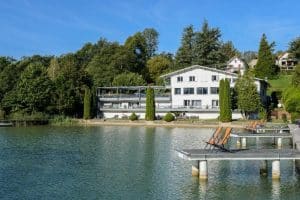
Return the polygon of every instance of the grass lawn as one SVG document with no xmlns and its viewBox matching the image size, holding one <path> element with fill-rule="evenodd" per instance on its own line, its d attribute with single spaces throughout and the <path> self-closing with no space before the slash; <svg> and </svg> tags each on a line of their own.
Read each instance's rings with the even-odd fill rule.
<svg viewBox="0 0 300 200">
<path fill-rule="evenodd" d="M 270 87 L 268 89 L 268 94 L 269 94 L 273 91 L 282 91 L 282 92 L 289 87 L 290 87 L 291 83 L 291 81 L 292 75 L 280 75 L 278 79 L 270 80 L 267 81 L 270 83 Z"/>
</svg>

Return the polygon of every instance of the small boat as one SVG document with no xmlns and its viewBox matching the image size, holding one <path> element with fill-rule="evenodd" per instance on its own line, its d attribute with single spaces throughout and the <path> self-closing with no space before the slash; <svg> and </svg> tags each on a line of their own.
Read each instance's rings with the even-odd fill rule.
<svg viewBox="0 0 300 200">
<path fill-rule="evenodd" d="M 5 120 L 0 120 L 0 127 L 9 127 L 13 126 L 13 123 L 11 121 Z"/>
</svg>

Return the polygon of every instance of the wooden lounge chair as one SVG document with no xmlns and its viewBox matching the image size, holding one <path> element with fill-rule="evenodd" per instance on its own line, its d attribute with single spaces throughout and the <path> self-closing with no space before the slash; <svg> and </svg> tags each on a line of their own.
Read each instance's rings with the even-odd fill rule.
<svg viewBox="0 0 300 200">
<path fill-rule="evenodd" d="M 220 137 L 223 127 L 218 127 L 215 131 L 212 136 L 209 140 L 209 141 L 205 143 L 209 144 L 214 144 L 218 142 L 220 138 Z"/>
<path fill-rule="evenodd" d="M 225 144 L 226 144 L 230 136 L 230 135 L 232 128 L 228 127 L 225 130 L 225 131 L 222 138 L 222 136 L 220 136 L 222 128 L 219 127 L 214 133 L 210 140 L 207 142 L 205 148 L 209 145 L 210 145 L 214 148 L 218 148 L 224 151 L 232 152 L 229 149 L 225 148 Z"/>
</svg>

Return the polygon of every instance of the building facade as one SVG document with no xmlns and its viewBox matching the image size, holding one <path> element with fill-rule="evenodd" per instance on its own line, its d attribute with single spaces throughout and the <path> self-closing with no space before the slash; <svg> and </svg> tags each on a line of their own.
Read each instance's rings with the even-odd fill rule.
<svg viewBox="0 0 300 200">
<path fill-rule="evenodd" d="M 290 53 L 286 52 L 276 58 L 276 65 L 278 65 L 281 71 L 285 71 L 294 70 L 295 66 L 298 64 L 298 60 L 296 58 L 292 57 Z"/>
<path fill-rule="evenodd" d="M 227 63 L 226 70 L 225 70 L 226 72 L 235 73 L 241 73 L 239 74 L 243 75 L 247 68 L 247 64 L 244 60 L 239 58 L 240 57 L 235 56 L 234 57 L 230 59 Z"/>
<path fill-rule="evenodd" d="M 161 76 L 165 81 L 165 86 L 153 86 L 155 92 L 156 112 L 158 117 L 162 117 L 168 112 L 172 112 L 176 113 L 181 117 L 194 117 L 202 119 L 216 119 L 219 115 L 219 81 L 222 79 L 228 79 L 230 83 L 230 87 L 233 87 L 238 77 L 236 73 L 196 65 L 176 71 Z M 142 119 L 145 116 L 146 86 L 142 86 L 138 87 L 112 87 L 98 88 L 97 92 L 98 100 L 98 117 L 111 118 L 120 118 L 129 116 L 133 112 L 137 113 Z M 264 80 L 255 78 L 255 82 L 258 91 L 263 101 L 265 101 L 267 85 Z M 233 111 L 233 119 L 241 118 L 241 115 L 239 111 Z"/>
</svg>

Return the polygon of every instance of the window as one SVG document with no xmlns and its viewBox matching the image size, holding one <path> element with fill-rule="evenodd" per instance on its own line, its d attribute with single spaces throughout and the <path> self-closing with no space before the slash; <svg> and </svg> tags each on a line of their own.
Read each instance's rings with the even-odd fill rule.
<svg viewBox="0 0 300 200">
<path fill-rule="evenodd" d="M 180 95 L 181 93 L 181 88 L 174 88 L 174 94 L 176 95 Z"/>
<path fill-rule="evenodd" d="M 194 88 L 184 88 L 183 90 L 184 94 L 194 94 Z"/>
<path fill-rule="evenodd" d="M 192 105 L 193 107 L 197 107 L 200 108 L 201 106 L 201 100 L 192 100 Z"/>
<path fill-rule="evenodd" d="M 185 107 L 190 106 L 190 100 L 184 100 L 184 105 Z"/>
<path fill-rule="evenodd" d="M 191 82 L 195 81 L 195 76 L 189 76 L 189 81 Z"/>
<path fill-rule="evenodd" d="M 217 87 L 211 87 L 210 89 L 210 93 L 213 94 L 219 94 L 219 88 Z"/>
<path fill-rule="evenodd" d="M 197 90 L 197 94 L 204 95 L 204 94 L 208 94 L 208 88 L 206 87 L 198 87 Z"/>
<path fill-rule="evenodd" d="M 212 108 L 218 108 L 219 106 L 219 100 L 212 100 Z"/>
<path fill-rule="evenodd" d="M 182 76 L 178 76 L 177 78 L 177 82 L 183 82 L 183 77 Z"/>
<path fill-rule="evenodd" d="M 218 81 L 219 80 L 219 76 L 215 75 L 212 75 L 212 81 Z"/>
</svg>

